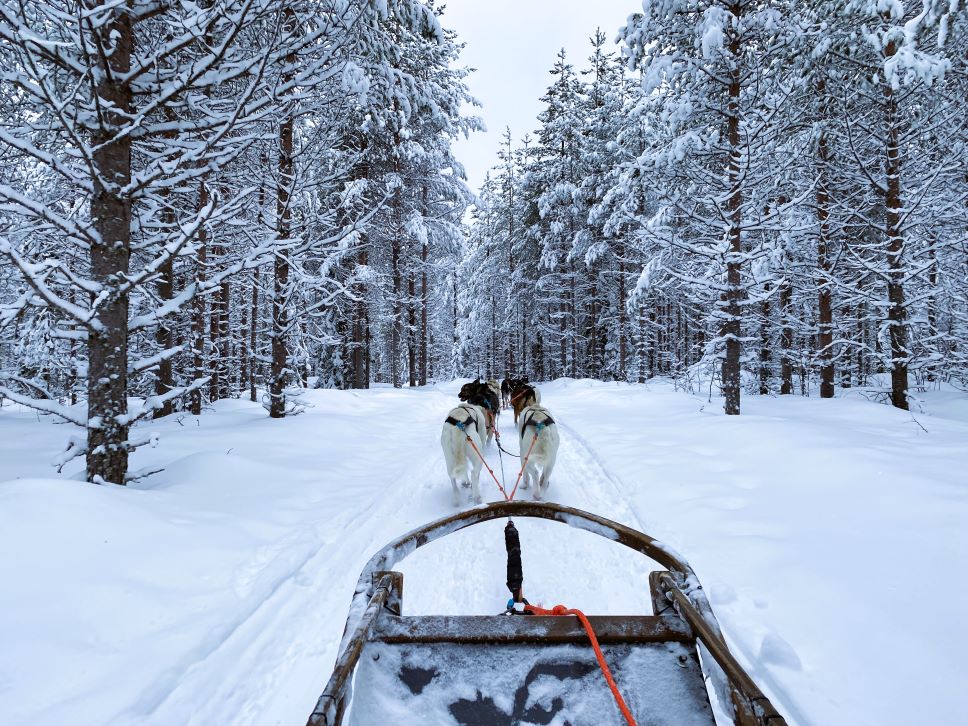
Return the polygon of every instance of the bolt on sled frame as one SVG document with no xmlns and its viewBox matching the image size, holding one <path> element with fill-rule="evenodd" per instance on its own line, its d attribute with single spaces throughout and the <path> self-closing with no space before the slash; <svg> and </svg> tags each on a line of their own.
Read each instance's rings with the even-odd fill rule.
<svg viewBox="0 0 968 726">
<path fill-rule="evenodd" d="M 649 573 L 653 615 L 588 617 L 627 704 L 638 723 L 674 726 L 710 726 L 715 723 L 706 682 L 715 693 L 719 708 L 738 726 L 786 726 L 786 722 L 732 655 L 692 567 L 673 551 L 647 535 L 607 519 L 583 511 L 550 503 L 509 501 L 468 510 L 444 518 L 413 531 L 380 550 L 366 565 L 357 584 L 334 671 L 308 721 L 308 726 L 340 726 L 348 716 L 351 726 L 454 724 L 458 726 L 495 726 L 551 723 L 594 726 L 625 723 L 605 685 L 582 625 L 574 617 L 512 616 L 403 616 L 402 611 L 403 573 L 391 571 L 395 564 L 423 545 L 468 527 L 501 518 L 538 518 L 552 520 L 602 536 L 637 551 L 667 569 Z"/>
</svg>

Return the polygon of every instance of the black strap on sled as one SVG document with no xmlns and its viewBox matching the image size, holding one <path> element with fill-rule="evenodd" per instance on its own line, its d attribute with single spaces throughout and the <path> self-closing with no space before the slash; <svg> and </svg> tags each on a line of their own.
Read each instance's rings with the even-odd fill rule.
<svg viewBox="0 0 968 726">
<path fill-rule="evenodd" d="M 505 528 L 505 542 L 507 554 L 507 586 L 511 593 L 512 602 L 522 602 L 521 591 L 523 583 L 523 570 L 519 535 L 513 521 L 509 520 Z"/>
<path fill-rule="evenodd" d="M 506 615 L 529 615 L 534 614 L 529 609 L 530 603 L 522 596 L 523 572 L 519 534 L 510 518 L 505 528 L 505 542 L 507 554 L 507 585 L 511 594 L 506 607 Z"/>
</svg>

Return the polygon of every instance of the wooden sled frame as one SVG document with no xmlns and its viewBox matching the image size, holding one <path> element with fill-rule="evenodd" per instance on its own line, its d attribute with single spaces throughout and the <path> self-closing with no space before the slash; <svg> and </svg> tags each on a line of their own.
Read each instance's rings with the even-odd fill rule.
<svg viewBox="0 0 968 726">
<path fill-rule="evenodd" d="M 589 617 L 601 643 L 675 641 L 697 644 L 705 679 L 715 692 L 720 708 L 731 716 L 736 726 L 786 726 L 786 722 L 730 652 L 698 578 L 685 560 L 673 550 L 645 534 L 597 515 L 552 503 L 515 501 L 494 503 L 448 516 L 408 533 L 377 552 L 365 566 L 358 581 L 334 670 L 306 726 L 340 726 L 351 695 L 352 676 L 368 639 L 382 612 L 401 616 L 403 575 L 391 568 L 418 548 L 457 531 L 488 521 L 507 518 L 535 518 L 551 520 L 610 539 L 643 554 L 667 570 L 650 572 L 649 583 L 655 618 L 645 618 L 634 628 L 620 617 Z M 523 616 L 490 616 L 468 617 L 427 616 L 398 618 L 383 635 L 385 642 L 458 643 L 557 643 L 588 642 L 583 629 L 571 618 Z"/>
</svg>

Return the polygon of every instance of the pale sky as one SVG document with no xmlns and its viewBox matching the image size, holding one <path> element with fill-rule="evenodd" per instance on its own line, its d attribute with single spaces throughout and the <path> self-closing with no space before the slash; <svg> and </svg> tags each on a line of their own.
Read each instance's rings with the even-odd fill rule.
<svg viewBox="0 0 968 726">
<path fill-rule="evenodd" d="M 564 47 L 577 72 L 585 66 L 585 61 L 591 53 L 589 39 L 600 26 L 605 33 L 611 48 L 619 50 L 610 44 L 629 15 L 641 10 L 640 0 L 449 0 L 442 20 L 444 26 L 455 30 L 466 45 L 462 58 L 463 64 L 478 70 L 467 81 L 472 93 L 484 106 L 476 112 L 484 118 L 489 132 L 473 134 L 469 141 L 459 140 L 455 146 L 457 158 L 465 164 L 472 189 L 479 189 L 487 170 L 497 163 L 497 153 L 505 127 L 509 125 L 516 142 L 539 126 L 536 116 L 543 110 L 540 99 L 552 79 L 549 73 L 556 59 L 557 52 Z"/>
</svg>

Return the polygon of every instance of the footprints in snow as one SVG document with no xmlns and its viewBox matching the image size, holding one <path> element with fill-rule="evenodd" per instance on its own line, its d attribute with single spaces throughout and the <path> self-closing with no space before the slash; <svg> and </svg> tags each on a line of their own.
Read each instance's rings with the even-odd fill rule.
<svg viewBox="0 0 968 726">
<path fill-rule="evenodd" d="M 783 638 L 771 628 L 766 629 L 760 628 L 763 633 L 757 653 L 756 663 L 780 666 L 790 670 L 799 671 L 803 669 L 803 665 L 795 649 Z M 725 582 L 713 579 L 705 584 L 705 588 L 714 610 L 721 612 L 725 610 L 741 611 L 749 608 L 749 602 L 758 610 L 768 609 L 768 603 L 759 597 L 751 600 L 739 596 L 733 586 Z M 750 623 L 757 623 L 757 617 L 743 618 Z"/>
<path fill-rule="evenodd" d="M 799 671 L 803 668 L 801 660 L 793 647 L 785 640 L 774 632 L 770 631 L 763 638 L 759 651 L 759 662 L 781 666 L 794 671 Z"/>
</svg>

